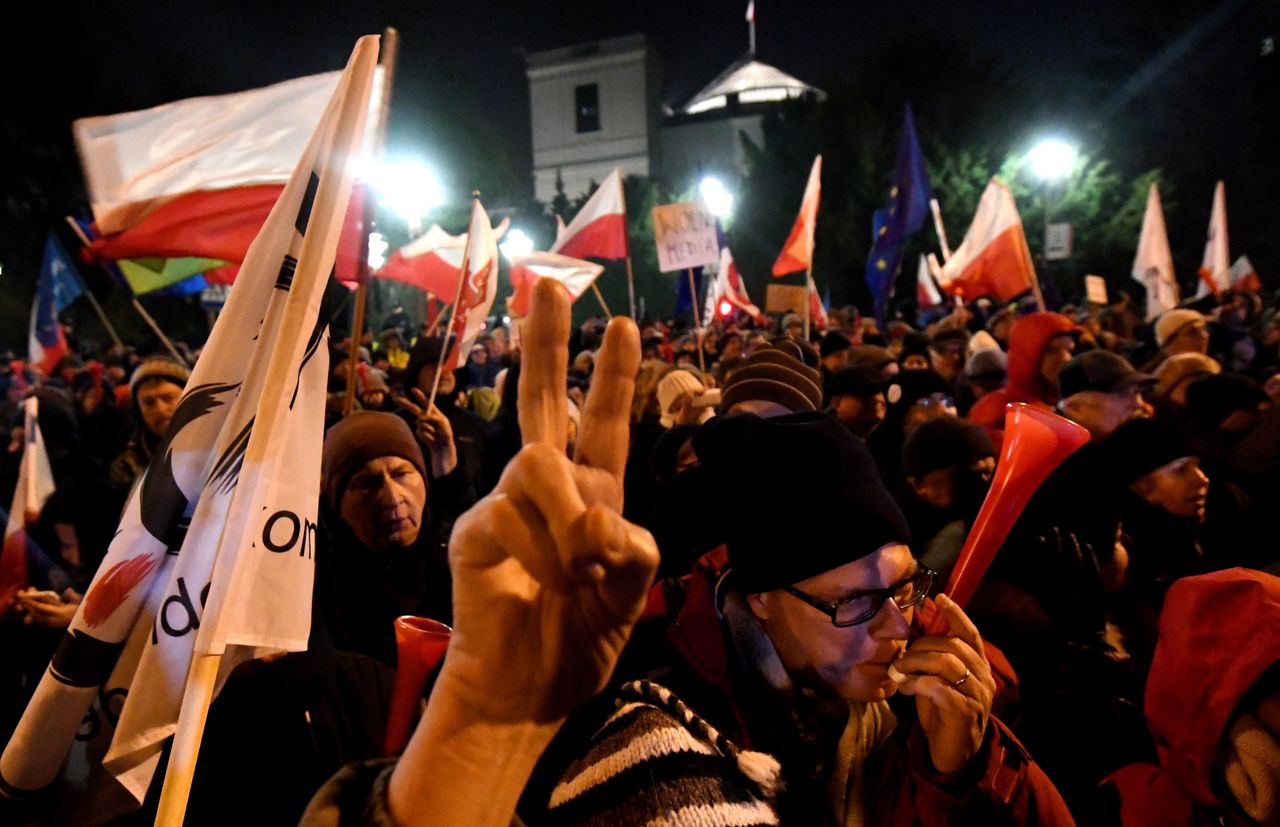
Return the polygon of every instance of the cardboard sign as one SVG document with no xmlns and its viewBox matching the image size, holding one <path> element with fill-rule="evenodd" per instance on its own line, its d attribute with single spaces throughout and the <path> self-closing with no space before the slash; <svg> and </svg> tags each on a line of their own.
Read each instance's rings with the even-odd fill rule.
<svg viewBox="0 0 1280 827">
<path fill-rule="evenodd" d="M 1072 226 L 1069 222 L 1047 224 L 1045 230 L 1045 259 L 1050 261 L 1069 259 L 1072 253 Z"/>
<path fill-rule="evenodd" d="M 771 284 L 766 286 L 765 309 L 766 313 L 778 313 L 795 312 L 800 314 L 804 313 L 808 296 L 806 288 L 802 286 Z"/>
<path fill-rule="evenodd" d="M 1100 305 L 1108 305 L 1108 297 L 1106 283 L 1103 277 L 1095 275 L 1086 275 L 1084 278 L 1085 283 L 1086 297 L 1089 302 Z"/>
<path fill-rule="evenodd" d="M 711 264 L 718 261 L 720 253 L 717 239 L 715 218 L 702 202 L 688 202 L 656 206 L 652 211 L 654 233 L 659 262 L 659 269 L 663 272 L 681 271 L 693 267 Z"/>
</svg>

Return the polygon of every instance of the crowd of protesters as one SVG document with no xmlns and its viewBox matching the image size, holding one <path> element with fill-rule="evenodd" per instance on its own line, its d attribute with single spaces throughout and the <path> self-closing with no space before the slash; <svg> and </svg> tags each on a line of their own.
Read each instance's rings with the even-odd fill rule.
<svg viewBox="0 0 1280 827">
<path fill-rule="evenodd" d="M 427 824 L 971 825 L 990 824 L 1280 825 L 1280 534 L 1280 307 L 1251 292 L 1184 305 L 1145 323 L 1132 303 L 1039 310 L 1032 300 L 948 306 L 879 325 L 851 308 L 833 309 L 822 331 L 799 316 L 717 318 L 702 331 L 664 321 L 592 320 L 572 330 L 566 296 L 543 281 L 528 320 L 482 334 L 458 370 L 439 369 L 448 342 L 394 312 L 379 333 L 332 345 L 310 649 L 239 669 L 212 704 L 188 813 L 188 823 Z M 72 340 L 74 351 L 47 377 L 9 354 L 0 361 L 0 411 L 12 434 L 0 471 L 0 503 L 10 503 L 24 444 L 20 401 L 33 394 L 57 489 L 30 530 L 29 583 L 0 617 L 0 733 L 7 739 L 103 558 L 126 498 L 162 445 L 190 372 L 169 356 Z M 1007 403 L 1024 403 L 1074 420 L 1091 435 L 1033 494 L 972 599 L 962 608 L 944 590 L 1001 459 Z M 399 760 L 380 758 L 397 658 L 394 618 L 425 615 L 455 628 L 414 738 Z M 354 381 L 355 410 L 343 416 L 348 381 Z M 156 789 L 136 822 L 153 818 Z"/>
</svg>

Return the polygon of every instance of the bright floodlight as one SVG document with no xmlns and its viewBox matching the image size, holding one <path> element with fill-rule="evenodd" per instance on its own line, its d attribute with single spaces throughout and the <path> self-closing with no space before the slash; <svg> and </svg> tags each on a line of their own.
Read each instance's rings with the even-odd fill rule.
<svg viewBox="0 0 1280 827">
<path fill-rule="evenodd" d="M 1047 139 L 1041 141 L 1032 148 L 1028 156 L 1035 174 L 1042 179 L 1051 180 L 1062 178 L 1070 172 L 1076 160 L 1077 150 L 1071 145 L 1058 139 Z"/>
<path fill-rule="evenodd" d="M 527 255 L 533 251 L 534 245 L 533 241 L 528 235 L 518 228 L 513 228 L 507 232 L 505 241 L 499 247 L 502 253 L 509 259 L 516 257 Z"/>
<path fill-rule="evenodd" d="M 407 160 L 382 164 L 374 180 L 380 205 L 395 212 L 411 225 L 418 223 L 431 209 L 444 203 L 443 189 L 438 178 L 433 171 L 418 161 Z"/>
<path fill-rule="evenodd" d="M 718 218 L 726 218 L 733 208 L 734 196 L 728 192 L 723 183 L 717 178 L 708 176 L 702 179 L 699 185 L 699 192 L 702 199 L 712 214 Z"/>
</svg>

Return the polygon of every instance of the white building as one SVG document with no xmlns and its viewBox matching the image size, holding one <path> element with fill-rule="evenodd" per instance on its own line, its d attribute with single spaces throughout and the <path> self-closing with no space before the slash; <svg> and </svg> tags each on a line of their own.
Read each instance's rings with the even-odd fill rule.
<svg viewBox="0 0 1280 827">
<path fill-rule="evenodd" d="M 821 91 L 774 67 L 758 61 L 751 52 L 734 62 L 698 93 L 676 107 L 661 105 L 659 60 L 642 35 L 634 35 L 529 55 L 526 70 L 530 89 L 535 197 L 547 203 L 555 196 L 557 176 L 570 199 L 585 193 L 617 166 L 626 174 L 658 176 L 677 188 L 694 183 L 700 175 L 716 175 L 729 184 L 735 184 L 745 169 L 741 133 L 760 143 L 764 115 L 782 102 L 807 96 L 825 97 Z"/>
</svg>

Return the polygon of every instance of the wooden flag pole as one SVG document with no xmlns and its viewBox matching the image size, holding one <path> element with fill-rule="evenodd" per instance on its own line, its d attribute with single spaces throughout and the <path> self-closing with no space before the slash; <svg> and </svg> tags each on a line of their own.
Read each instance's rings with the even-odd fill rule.
<svg viewBox="0 0 1280 827">
<path fill-rule="evenodd" d="M 606 316 L 607 317 L 612 318 L 612 313 L 596 283 L 596 281 L 592 280 L 591 287 Z"/>
<path fill-rule="evenodd" d="M 625 259 L 627 278 L 628 294 L 630 309 L 630 314 L 634 322 L 638 320 L 634 284 L 632 261 L 629 252 Z"/>
<path fill-rule="evenodd" d="M 453 303 L 450 312 L 449 322 L 444 330 L 442 345 L 432 386 L 428 399 L 426 410 L 430 410 L 437 395 L 444 364 L 450 348 L 449 336 L 454 327 L 457 310 L 461 300 L 463 286 L 468 276 L 470 245 L 470 223 L 464 245 L 463 256 Z M 473 201 L 478 200 L 481 193 L 477 190 L 472 193 Z M 411 382 L 416 381 L 416 377 L 410 377 Z"/>
<path fill-rule="evenodd" d="M 208 655 L 195 653 L 190 665 L 184 694 L 154 824 L 158 827 L 178 827 L 182 825 L 193 780 L 196 762 L 209 709 L 213 697 L 221 655 Z"/>
<path fill-rule="evenodd" d="M 690 303 L 695 327 L 695 338 L 697 346 L 700 371 L 705 378 L 706 372 L 703 344 L 703 331 L 699 317 L 697 305 L 698 300 L 692 268 L 686 269 L 689 286 Z"/>
<path fill-rule="evenodd" d="M 810 263 L 806 271 L 806 286 L 805 284 L 806 297 L 804 303 L 804 337 L 806 344 L 810 342 L 811 308 L 811 290 L 817 290 L 812 280 L 812 263 Z"/>
<path fill-rule="evenodd" d="M 935 229 L 940 245 L 944 263 L 949 259 L 952 253 L 948 241 L 942 219 L 940 209 L 940 204 L 936 198 L 932 198 L 929 203 Z"/>
<path fill-rule="evenodd" d="M 344 418 L 354 409 L 358 371 L 360 344 L 364 329 L 368 286 L 371 275 L 368 259 L 369 232 L 372 226 L 373 200 L 366 196 L 361 227 L 360 250 L 357 263 L 357 287 L 351 337 L 351 345 L 348 357 L 348 372 L 342 410 Z M 373 144 L 369 157 L 374 164 L 380 163 L 382 157 L 392 88 L 394 79 L 398 49 L 398 31 L 393 28 L 387 28 L 383 35 L 381 62 L 383 69 L 383 81 L 377 119 L 372 136 Z"/>
</svg>

